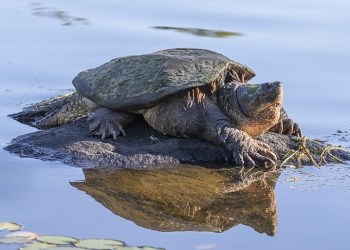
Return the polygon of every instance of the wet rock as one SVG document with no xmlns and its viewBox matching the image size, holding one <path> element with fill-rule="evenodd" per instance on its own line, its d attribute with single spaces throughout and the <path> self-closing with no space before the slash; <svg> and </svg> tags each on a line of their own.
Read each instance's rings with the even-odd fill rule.
<svg viewBox="0 0 350 250">
<path fill-rule="evenodd" d="M 154 130 L 141 117 L 126 129 L 127 137 L 118 137 L 116 141 L 109 139 L 103 140 L 88 133 L 88 127 L 85 116 L 69 124 L 19 136 L 13 140 L 5 149 L 22 157 L 27 157 L 45 160 L 57 160 L 72 165 L 82 167 L 111 167 L 115 168 L 130 167 L 138 167 L 174 163 L 187 163 L 210 162 L 228 163 L 234 165 L 234 159 L 222 146 L 192 138 L 178 138 L 166 136 Z M 308 164 L 337 162 L 350 159 L 350 150 L 339 147 L 334 147 L 318 140 L 301 139 L 297 137 L 281 135 L 274 133 L 266 133 L 257 139 L 268 144 L 279 159 L 279 163 L 304 165 Z M 33 121 L 47 112 L 62 104 L 62 100 L 54 98 L 31 106 L 19 113 L 11 115 L 14 119 L 31 126 Z"/>
<path fill-rule="evenodd" d="M 158 164 L 177 163 L 210 162 L 229 162 L 233 163 L 232 157 L 225 151 L 223 147 L 199 140 L 191 138 L 176 138 L 166 136 L 154 130 L 141 119 L 137 121 L 126 130 L 127 137 L 118 137 L 116 141 L 111 140 L 113 139 L 102 140 L 98 137 L 89 134 L 86 118 L 82 118 L 74 123 L 41 131 L 19 136 L 12 141 L 5 149 L 22 157 L 35 158 L 45 160 L 57 160 L 72 165 L 83 167 L 99 166 L 104 167 L 109 166 L 117 168 L 128 166 L 146 166 Z M 280 162 L 287 157 L 289 152 L 298 150 L 300 142 L 298 138 L 285 136 L 272 133 L 267 133 L 259 137 L 259 140 L 263 141 L 268 144 L 277 155 Z M 306 146 L 318 163 L 320 160 L 320 156 L 327 145 L 321 142 L 310 140 L 306 140 Z M 347 151 L 335 149 L 332 154 L 336 157 L 343 160 L 350 159 L 350 153 Z M 299 164 L 311 164 L 310 159 L 304 155 L 300 154 Z M 326 161 L 331 162 L 336 160 L 332 157 L 326 155 Z M 293 164 L 297 163 L 293 157 Z"/>
</svg>

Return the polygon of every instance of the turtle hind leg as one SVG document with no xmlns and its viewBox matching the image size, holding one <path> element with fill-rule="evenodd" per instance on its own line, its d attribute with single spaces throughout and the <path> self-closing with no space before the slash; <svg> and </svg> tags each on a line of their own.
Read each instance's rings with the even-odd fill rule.
<svg viewBox="0 0 350 250">
<path fill-rule="evenodd" d="M 300 137 L 302 137 L 302 133 L 300 128 L 298 124 L 293 121 L 293 120 L 289 118 L 284 108 L 283 109 L 282 107 L 279 121 L 274 126 L 269 129 L 270 132 L 273 132 L 286 135 L 292 135 Z"/>
<path fill-rule="evenodd" d="M 113 137 L 114 141 L 121 133 L 125 138 L 126 136 L 124 129 L 127 126 L 136 118 L 137 114 L 129 113 L 128 112 L 114 111 L 108 108 L 104 107 L 99 107 L 89 115 L 88 119 L 89 127 L 90 131 L 89 132 L 95 135 L 99 135 L 103 139 L 110 137 Z"/>
<path fill-rule="evenodd" d="M 73 121 L 79 118 L 87 115 L 93 105 L 85 98 L 76 92 L 69 97 L 65 99 L 65 101 L 62 105 L 58 106 L 53 110 L 46 113 L 44 117 L 41 117 L 35 120 L 33 123 L 34 126 L 42 129 L 45 128 L 53 127 L 65 124 Z"/>
</svg>

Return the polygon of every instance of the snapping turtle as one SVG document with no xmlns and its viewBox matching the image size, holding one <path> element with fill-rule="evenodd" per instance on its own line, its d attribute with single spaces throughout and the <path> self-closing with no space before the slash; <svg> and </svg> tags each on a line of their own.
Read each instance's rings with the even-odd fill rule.
<svg viewBox="0 0 350 250">
<path fill-rule="evenodd" d="M 252 84 L 246 82 L 256 75 L 251 69 L 220 54 L 209 50 L 179 48 L 159 51 L 151 54 L 125 57 L 115 59 L 96 68 L 87 70 L 80 73 L 74 78 L 73 83 L 77 91 L 72 96 L 70 100 L 57 110 L 36 121 L 36 126 L 43 128 L 67 123 L 83 115 L 89 114 L 88 120 L 90 131 L 103 139 L 111 136 L 115 139 L 120 134 L 126 136 L 124 128 L 132 122 L 137 115 L 142 115 L 148 124 L 158 131 L 168 135 L 183 137 L 194 137 L 222 145 L 231 153 L 236 164 L 243 166 L 259 166 L 269 168 L 275 166 L 276 156 L 267 145 L 253 138 L 269 130 L 286 134 L 301 134 L 298 125 L 288 118 L 281 105 L 283 92 L 281 82 Z"/>
</svg>

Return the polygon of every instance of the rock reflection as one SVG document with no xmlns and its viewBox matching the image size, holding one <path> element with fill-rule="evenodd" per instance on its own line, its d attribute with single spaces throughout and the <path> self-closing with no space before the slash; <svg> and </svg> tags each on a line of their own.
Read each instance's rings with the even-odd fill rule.
<svg viewBox="0 0 350 250">
<path fill-rule="evenodd" d="M 259 232 L 274 236 L 276 228 L 277 218 L 274 189 L 277 174 L 273 173 L 254 170 L 224 169 L 212 169 L 194 166 L 183 165 L 164 169 L 139 170 L 131 169 L 125 169 L 112 171 L 101 169 L 84 169 L 85 180 L 81 182 L 71 182 L 73 186 L 85 192 L 111 211 L 117 215 L 132 221 L 141 227 L 159 231 L 200 231 L 223 232 L 237 225 L 242 224 L 249 226 Z"/>
<path fill-rule="evenodd" d="M 77 24 L 81 24 L 85 25 L 89 24 L 88 20 L 85 18 L 79 17 L 75 17 L 70 15 L 66 12 L 55 8 L 45 7 L 43 6 L 39 3 L 32 3 L 32 14 L 37 16 L 44 17 L 54 18 L 60 20 L 62 23 L 62 25 L 68 25 L 66 26 Z"/>
<path fill-rule="evenodd" d="M 196 28 L 184 27 L 178 27 L 160 26 L 154 26 L 151 28 L 162 30 L 173 30 L 178 32 L 185 33 L 197 36 L 207 37 L 224 38 L 230 37 L 233 36 L 241 36 L 244 34 L 237 32 L 233 32 L 218 30 L 213 30 Z"/>
</svg>

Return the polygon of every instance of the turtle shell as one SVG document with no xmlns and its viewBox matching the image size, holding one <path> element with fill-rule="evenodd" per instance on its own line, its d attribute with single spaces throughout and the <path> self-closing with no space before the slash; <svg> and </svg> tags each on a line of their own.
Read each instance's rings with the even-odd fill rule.
<svg viewBox="0 0 350 250">
<path fill-rule="evenodd" d="M 218 53 L 212 51 L 199 49 L 168 49 L 149 54 L 123 57 L 114 59 L 96 68 L 87 70 L 80 73 L 73 79 L 73 84 L 79 93 L 97 104 L 117 110 L 129 111 L 147 108 L 151 107 L 168 96 L 196 87 L 203 86 L 211 83 L 224 74 L 234 71 L 240 77 L 244 76 L 247 81 L 255 75 L 253 71 L 247 67 L 232 60 Z"/>
</svg>

